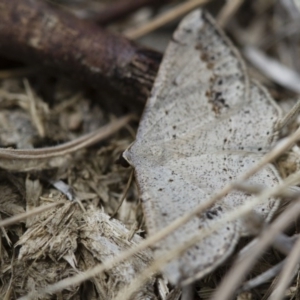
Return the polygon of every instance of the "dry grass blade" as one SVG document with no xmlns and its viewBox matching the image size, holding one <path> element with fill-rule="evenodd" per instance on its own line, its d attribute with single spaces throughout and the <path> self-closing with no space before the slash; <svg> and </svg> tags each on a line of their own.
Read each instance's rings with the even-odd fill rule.
<svg viewBox="0 0 300 300">
<path fill-rule="evenodd" d="M 133 115 L 128 115 L 117 120 L 113 121 L 99 129 L 95 131 L 76 139 L 58 146 L 48 147 L 37 149 L 28 149 L 30 150 L 22 149 L 10 149 L 0 148 L 0 166 L 5 169 L 21 171 L 27 171 L 31 170 L 40 169 L 48 164 L 51 159 L 57 157 L 66 155 L 89 146 L 106 138 L 114 133 L 126 125 L 129 121 L 133 119 Z"/>
<path fill-rule="evenodd" d="M 291 237 L 283 233 L 282 233 L 277 236 L 273 243 L 273 247 L 279 251 L 281 253 L 287 256 L 288 255 L 289 255 L 293 248 L 295 244 L 295 243 L 298 239 L 299 235 L 297 234 Z M 299 197 L 294 198 L 294 200 L 299 199 L 300 196 L 297 196 Z"/>
<path fill-rule="evenodd" d="M 244 283 L 240 289 L 239 288 L 238 293 L 242 293 L 243 292 L 248 291 L 266 282 L 272 278 L 273 278 L 281 271 L 286 260 L 283 260 L 283 261 L 279 263 L 265 272 L 254 278 Z"/>
<path fill-rule="evenodd" d="M 128 123 L 133 117 L 129 115 L 112 122 L 105 126 L 91 133 L 85 135 L 79 138 L 69 142 L 63 144 L 58 146 L 48 147 L 43 148 L 39 149 L 26 150 L 20 149 L 6 149 L 0 148 L 0 158 L 10 159 L 8 158 L 17 159 L 29 159 L 33 158 L 38 159 L 49 158 L 51 157 L 65 155 L 91 145 L 105 138 L 114 133 Z"/>
<path fill-rule="evenodd" d="M 61 205 L 65 203 L 66 202 L 61 201 L 61 202 L 52 203 L 47 205 L 45 205 L 32 209 L 31 210 L 24 213 L 22 213 L 6 219 L 0 222 L 0 227 L 3 227 L 11 225 L 16 223 L 22 220 L 24 220 L 28 218 L 50 209 L 59 205 Z"/>
<path fill-rule="evenodd" d="M 244 54 L 251 63 L 264 74 L 269 78 L 270 78 L 275 82 L 294 92 L 299 93 L 300 91 L 300 76 L 298 73 L 282 64 L 278 61 L 267 56 L 262 52 L 256 48 L 248 46 L 244 50 Z"/>
<path fill-rule="evenodd" d="M 40 136 L 43 137 L 45 136 L 45 130 L 41 117 L 38 113 L 37 107 L 36 106 L 37 104 L 31 87 L 28 80 L 26 79 L 23 80 L 28 99 L 29 101 L 29 110 L 33 123 L 35 126 Z"/>
<path fill-rule="evenodd" d="M 298 100 L 294 106 L 292 108 L 286 115 L 285 117 L 281 119 L 279 123 L 277 124 L 277 128 L 279 131 L 283 128 L 288 125 L 299 115 L 300 107 L 300 100 Z"/>
<path fill-rule="evenodd" d="M 278 280 L 278 282 L 274 290 L 269 299 L 272 300 L 279 300 L 284 298 L 284 295 L 287 288 L 296 272 L 299 268 L 300 256 L 300 239 L 299 237 L 291 252 L 287 258 L 285 264 Z"/>
<path fill-rule="evenodd" d="M 122 254 L 95 267 L 82 274 L 78 274 L 70 278 L 62 280 L 52 285 L 50 285 L 43 290 L 43 294 L 59 291 L 71 285 L 78 284 L 102 272 L 131 257 L 140 251 L 143 250 L 161 240 L 169 234 L 190 220 L 190 219 L 199 214 L 219 200 L 234 189 L 234 184 L 229 184 L 207 202 L 198 206 L 191 212 L 176 220 L 162 230 L 143 241 L 135 247 L 123 252 Z M 264 156 L 262 160 L 255 166 L 242 176 L 240 177 L 240 181 L 243 181 L 250 177 L 266 165 L 290 148 L 294 143 L 300 139 L 300 128 L 287 138 L 279 143 L 274 149 Z M 20 298 L 23 299 L 31 299 L 32 295 L 28 294 L 27 296 Z"/>
<path fill-rule="evenodd" d="M 149 33 L 170 22 L 180 17 L 199 6 L 204 4 L 210 1 L 211 0 L 190 0 L 179 5 L 173 9 L 168 11 L 155 19 L 152 20 L 144 25 L 134 29 L 128 30 L 123 34 L 130 39 L 137 39 Z"/>
<path fill-rule="evenodd" d="M 268 228 L 264 230 L 260 236 L 259 240 L 253 248 L 244 255 L 236 261 L 231 270 L 226 276 L 216 292 L 211 299 L 214 300 L 221 299 L 228 300 L 232 298 L 232 296 L 247 272 L 252 268 L 256 260 L 259 256 L 273 241 L 279 233 L 283 230 L 298 216 L 300 209 L 300 201 L 298 200 L 290 205 Z"/>
</svg>

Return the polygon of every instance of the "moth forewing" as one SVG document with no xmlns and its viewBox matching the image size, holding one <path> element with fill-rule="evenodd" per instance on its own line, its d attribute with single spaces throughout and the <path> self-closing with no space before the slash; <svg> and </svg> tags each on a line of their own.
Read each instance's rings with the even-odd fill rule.
<svg viewBox="0 0 300 300">
<path fill-rule="evenodd" d="M 281 115 L 281 111 L 265 89 L 261 88 L 257 83 L 249 80 L 245 65 L 238 52 L 209 15 L 201 10 L 195 10 L 183 19 L 175 33 L 167 49 L 139 126 L 136 141 L 122 154 L 134 168 L 145 215 L 146 224 L 150 235 L 157 232 L 210 198 L 215 193 L 257 163 L 276 141 L 275 126 Z M 163 271 L 171 283 L 187 282 L 202 277 L 222 263 L 232 252 L 240 236 L 248 233 L 242 220 L 236 220 L 227 224 L 195 244 L 178 258 L 167 264 Z M 247 201 L 251 201 L 252 195 L 240 191 L 236 191 L 229 194 L 204 213 L 192 219 L 153 247 L 156 257 L 167 256 L 169 251 L 185 243 L 210 228 L 228 212 L 233 210 Z M 280 181 L 280 177 L 273 165 L 269 165 L 247 180 L 249 184 L 262 184 L 267 187 L 272 187 Z M 278 205 L 277 199 L 270 198 L 266 203 L 256 207 L 255 212 L 267 221 Z"/>
</svg>

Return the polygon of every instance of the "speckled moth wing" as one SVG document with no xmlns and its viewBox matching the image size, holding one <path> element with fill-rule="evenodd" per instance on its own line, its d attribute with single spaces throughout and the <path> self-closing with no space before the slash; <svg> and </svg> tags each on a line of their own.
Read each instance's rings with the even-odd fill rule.
<svg viewBox="0 0 300 300">
<path fill-rule="evenodd" d="M 161 142 L 174 138 L 174 134 L 179 136 L 184 135 L 192 130 L 198 130 L 204 127 L 209 127 L 224 115 L 231 114 L 249 99 L 249 81 L 244 64 L 239 54 L 224 35 L 216 26 L 211 17 L 200 10 L 196 10 L 187 16 L 180 24 L 168 46 L 150 97 L 146 106 L 137 135 L 137 141 L 142 140 L 146 143 Z"/>
<path fill-rule="evenodd" d="M 157 77 L 151 96 L 148 101 L 140 124 L 136 141 L 122 154 L 134 168 L 146 219 L 146 223 L 150 234 L 155 233 L 198 205 L 205 202 L 216 192 L 256 163 L 275 141 L 274 128 L 281 112 L 266 91 L 254 82 L 250 83 L 243 62 L 235 49 L 209 16 L 199 9 L 190 14 L 181 22 L 168 47 Z M 203 276 L 212 270 L 231 254 L 239 237 L 248 233 L 241 219 L 227 224 L 188 250 L 179 258 L 168 264 L 163 271 L 173 284 Z M 203 214 L 193 219 L 154 247 L 156 257 L 168 254 L 170 250 L 185 243 L 197 234 L 210 227 L 220 218 L 246 201 L 251 201 L 252 196 L 241 192 L 233 192 L 217 203 Z M 280 179 L 275 168 L 270 165 L 250 179 L 248 183 L 263 184 L 270 187 L 275 185 Z M 254 210 L 267 220 L 278 205 L 276 199 L 270 199 L 267 203 L 259 206 Z"/>
</svg>

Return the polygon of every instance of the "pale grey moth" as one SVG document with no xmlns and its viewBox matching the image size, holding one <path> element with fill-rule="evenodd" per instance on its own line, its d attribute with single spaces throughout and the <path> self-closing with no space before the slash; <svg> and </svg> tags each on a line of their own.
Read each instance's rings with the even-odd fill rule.
<svg viewBox="0 0 300 300">
<path fill-rule="evenodd" d="M 135 174 L 145 215 L 146 224 L 150 235 L 165 227 L 177 218 L 190 211 L 199 204 L 204 202 L 229 182 L 234 180 L 259 161 L 262 157 L 276 142 L 275 126 L 281 115 L 281 111 L 265 89 L 249 79 L 245 65 L 238 52 L 209 15 L 201 10 L 195 10 L 184 18 L 175 32 L 167 49 L 152 91 L 141 120 L 135 142 L 122 155 L 135 168 Z M 229 223 L 206 238 L 187 251 L 179 258 L 169 263 L 164 269 L 164 273 L 172 284 L 186 281 L 191 278 L 200 278 L 222 263 L 232 252 L 240 236 L 249 234 L 242 220 Z M 228 195 L 200 216 L 190 221 L 154 247 L 155 256 L 160 257 L 167 254 L 170 249 L 183 244 L 204 228 L 208 228 L 220 217 L 247 201 L 251 201 L 252 195 L 236 191 Z M 280 177 L 273 165 L 269 165 L 248 180 L 248 184 L 256 184 L 272 187 L 278 184 Z M 278 205 L 277 199 L 271 199 L 254 210 L 268 221 Z"/>
</svg>

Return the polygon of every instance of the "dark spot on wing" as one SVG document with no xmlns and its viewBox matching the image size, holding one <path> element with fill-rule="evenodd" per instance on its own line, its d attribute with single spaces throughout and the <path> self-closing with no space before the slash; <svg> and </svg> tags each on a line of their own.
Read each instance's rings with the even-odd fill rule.
<svg viewBox="0 0 300 300">
<path fill-rule="evenodd" d="M 213 219 L 217 216 L 218 216 L 219 213 L 217 209 L 212 209 L 207 211 L 206 210 L 206 214 L 205 212 L 207 218 L 209 219 Z"/>
<path fill-rule="evenodd" d="M 191 33 L 193 31 L 189 28 L 183 28 L 183 30 L 187 33 Z"/>
<path fill-rule="evenodd" d="M 207 53 L 203 52 L 204 53 L 201 53 L 200 57 L 202 61 L 207 62 L 209 61 L 209 57 Z M 201 50 L 201 48 L 196 48 L 199 49 Z"/>
<path fill-rule="evenodd" d="M 222 92 L 212 90 L 208 93 L 207 91 L 206 94 L 209 98 L 209 102 L 212 104 L 212 108 L 213 110 L 216 114 L 220 114 L 221 109 L 224 108 L 229 108 L 229 105 L 228 105 L 223 97 L 223 96 Z"/>
</svg>

